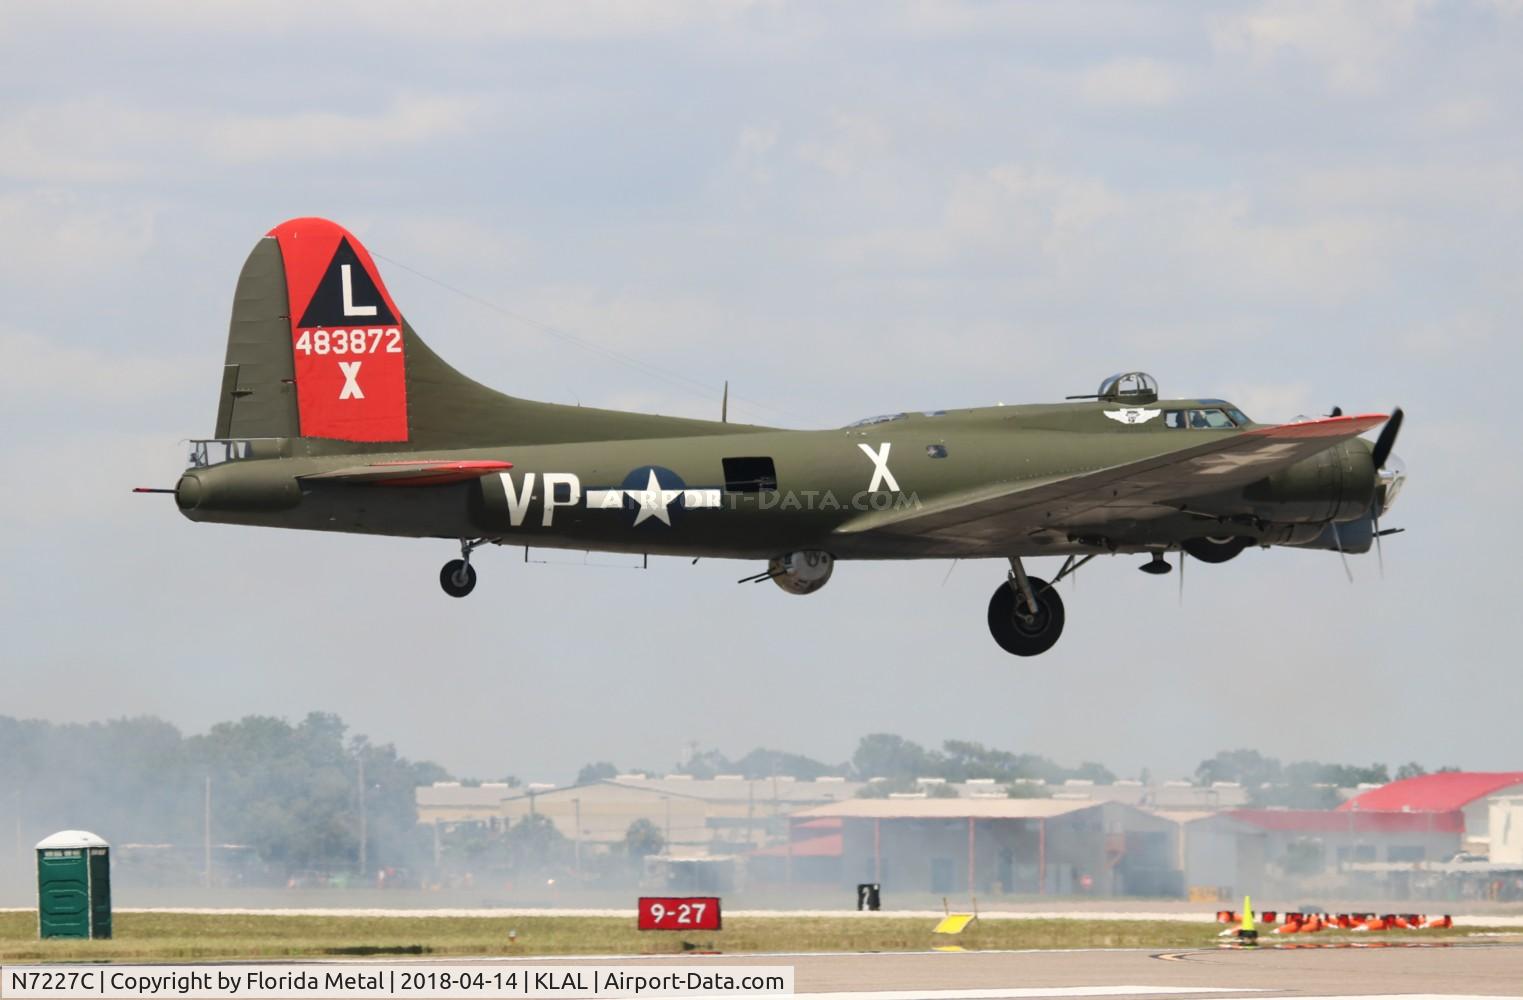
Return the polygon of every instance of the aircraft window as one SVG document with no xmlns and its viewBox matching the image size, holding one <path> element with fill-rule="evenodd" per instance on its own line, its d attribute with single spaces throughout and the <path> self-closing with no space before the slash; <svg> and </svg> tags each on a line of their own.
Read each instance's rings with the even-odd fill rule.
<svg viewBox="0 0 1523 1000">
<path fill-rule="evenodd" d="M 766 491 L 774 491 L 778 488 L 774 460 L 769 457 L 740 457 L 736 458 L 724 458 L 722 462 L 724 471 L 726 491 L 733 493 L 754 493 Z"/>
<path fill-rule="evenodd" d="M 1212 409 L 1189 410 L 1189 420 L 1191 428 L 1218 429 L 1230 429 L 1235 425 L 1223 410 L 1212 408 Z"/>
<path fill-rule="evenodd" d="M 253 442 L 249 440 L 227 439 L 199 439 L 190 441 L 191 449 L 189 456 L 189 465 L 199 468 L 250 458 L 253 454 Z"/>
<path fill-rule="evenodd" d="M 1236 426 L 1245 426 L 1251 422 L 1242 411 L 1234 408 L 1230 408 L 1225 411 Z"/>
<path fill-rule="evenodd" d="M 1184 411 L 1173 410 L 1164 412 L 1164 426 L 1168 428 L 1179 429 L 1186 427 Z"/>
<path fill-rule="evenodd" d="M 929 457 L 937 459 L 946 458 L 948 454 L 947 447 L 943 444 L 932 444 L 927 446 L 926 450 Z"/>
<path fill-rule="evenodd" d="M 851 423 L 846 426 L 852 428 L 862 427 L 895 421 L 907 419 L 908 413 L 902 413 L 875 416 L 862 419 Z"/>
<path fill-rule="evenodd" d="M 1134 399 L 1141 402 L 1149 402 L 1158 399 L 1158 384 L 1150 375 L 1140 372 L 1126 372 L 1112 375 L 1102 381 L 1098 394 L 1098 398 L 1115 401 Z"/>
</svg>

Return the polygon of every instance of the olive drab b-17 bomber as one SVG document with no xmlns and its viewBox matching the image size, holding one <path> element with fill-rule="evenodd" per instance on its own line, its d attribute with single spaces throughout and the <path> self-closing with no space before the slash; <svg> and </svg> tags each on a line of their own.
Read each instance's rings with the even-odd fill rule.
<svg viewBox="0 0 1523 1000">
<path fill-rule="evenodd" d="M 452 598 L 471 594 L 478 577 L 472 556 L 484 544 L 757 561 L 761 569 L 741 582 L 772 580 L 790 594 L 809 595 L 828 583 L 838 560 L 996 558 L 1010 566 L 988 603 L 987 624 L 1000 648 L 1023 657 L 1049 650 L 1065 628 L 1064 604 L 1053 584 L 1101 554 L 1145 554 L 1144 571 L 1168 572 L 1167 552 L 1220 564 L 1251 546 L 1290 546 L 1352 553 L 1369 551 L 1404 479 L 1393 449 L 1402 411 L 1258 424 L 1223 399 L 1161 399 L 1154 378 L 1136 371 L 1107 378 L 1096 393 L 1055 403 L 897 413 L 827 430 L 793 430 L 534 402 L 493 391 L 453 370 L 419 337 L 391 297 L 369 253 L 352 234 L 330 221 L 305 217 L 280 224 L 255 246 L 238 278 L 213 438 L 194 441 L 190 466 L 169 492 L 192 521 L 446 539 L 458 542 L 460 555 L 443 566 L 439 584 Z M 1064 560 L 1051 581 L 1027 573 L 1024 561 L 1043 555 Z M 1359 436 L 1384 424 L 1374 442 Z"/>
</svg>

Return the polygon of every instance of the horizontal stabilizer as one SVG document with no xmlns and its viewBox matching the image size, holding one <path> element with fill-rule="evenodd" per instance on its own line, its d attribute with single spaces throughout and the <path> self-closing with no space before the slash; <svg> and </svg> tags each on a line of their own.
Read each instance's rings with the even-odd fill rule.
<svg viewBox="0 0 1523 1000">
<path fill-rule="evenodd" d="M 512 463 L 488 460 L 424 460 L 420 461 L 395 461 L 348 467 L 328 472 L 299 477 L 304 482 L 332 482 L 343 484 L 373 486 L 432 486 L 463 482 L 512 469 Z"/>
</svg>

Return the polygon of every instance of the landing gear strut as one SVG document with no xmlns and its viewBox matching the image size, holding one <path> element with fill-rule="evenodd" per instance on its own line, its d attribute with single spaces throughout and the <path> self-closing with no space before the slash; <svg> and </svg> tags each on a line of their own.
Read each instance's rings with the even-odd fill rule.
<svg viewBox="0 0 1523 1000">
<path fill-rule="evenodd" d="M 1027 576 L 1019 557 L 1010 557 L 1011 569 L 1007 582 L 999 587 L 992 596 L 988 608 L 988 622 L 991 633 L 997 644 L 1008 653 L 1020 656 L 1035 656 L 1051 648 L 1061 635 L 1065 620 L 1064 606 L 1055 588 L 1044 580 Z"/>
<path fill-rule="evenodd" d="M 451 597 L 460 598 L 464 597 L 472 592 L 477 582 L 476 570 L 470 564 L 470 557 L 474 549 L 493 540 L 483 539 L 461 539 L 461 558 L 449 561 L 442 567 L 439 578 L 442 589 Z"/>
</svg>

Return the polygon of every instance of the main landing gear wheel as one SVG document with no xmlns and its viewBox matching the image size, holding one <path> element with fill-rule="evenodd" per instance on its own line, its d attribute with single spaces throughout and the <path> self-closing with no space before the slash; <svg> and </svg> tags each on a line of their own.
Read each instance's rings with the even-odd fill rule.
<svg viewBox="0 0 1523 1000">
<path fill-rule="evenodd" d="M 1184 550 L 1192 557 L 1202 562 L 1214 564 L 1225 563 L 1240 554 L 1250 543 L 1249 538 L 1233 536 L 1189 538 L 1182 543 Z"/>
<path fill-rule="evenodd" d="M 442 567 L 439 579 L 444 592 L 452 597 L 461 598 L 471 593 L 477 583 L 477 573 L 464 559 L 456 559 L 448 562 Z"/>
<path fill-rule="evenodd" d="M 1065 621 L 1064 605 L 1056 589 L 1040 578 L 1027 577 L 1038 607 L 1034 613 L 1028 608 L 1025 598 L 1012 583 L 1002 584 L 991 597 L 988 609 L 988 623 L 992 636 L 1002 649 L 1016 656 L 1033 656 L 1045 652 L 1057 642 L 1062 633 Z"/>
</svg>

